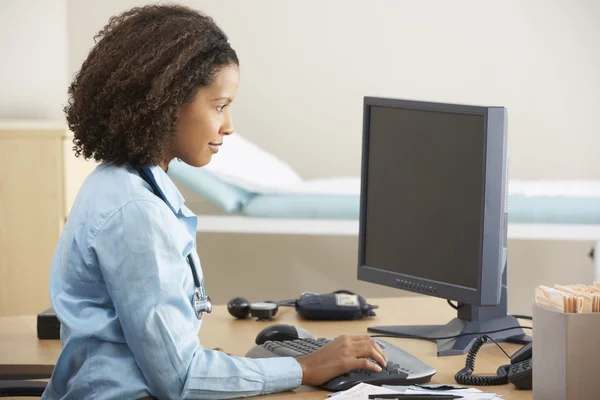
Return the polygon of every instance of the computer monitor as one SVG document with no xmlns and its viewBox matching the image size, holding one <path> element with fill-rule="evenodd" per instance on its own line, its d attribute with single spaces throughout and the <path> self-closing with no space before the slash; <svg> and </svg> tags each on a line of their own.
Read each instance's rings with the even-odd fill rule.
<svg viewBox="0 0 600 400">
<path fill-rule="evenodd" d="M 438 341 L 438 356 L 466 353 L 479 332 L 501 331 L 488 334 L 496 340 L 526 343 L 531 340 L 521 329 L 502 330 L 520 325 L 516 319 L 507 315 L 506 278 L 508 164 L 507 159 L 507 113 L 505 107 L 487 107 L 370 97 L 364 99 L 358 279 L 436 297 L 457 301 L 457 317 L 445 325 L 427 326 L 380 326 L 368 328 L 370 332 L 423 338 Z M 433 339 L 466 334 L 455 339 Z"/>
</svg>

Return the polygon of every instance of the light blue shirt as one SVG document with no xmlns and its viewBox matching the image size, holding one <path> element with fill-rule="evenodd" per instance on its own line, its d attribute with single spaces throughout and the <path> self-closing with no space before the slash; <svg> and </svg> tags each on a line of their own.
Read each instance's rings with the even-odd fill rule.
<svg viewBox="0 0 600 400">
<path fill-rule="evenodd" d="M 145 168 L 168 201 L 162 202 L 131 166 L 102 163 L 91 173 L 82 186 L 70 212 L 53 259 L 50 281 L 51 302 L 61 322 L 62 350 L 50 382 L 44 394 L 43 399 L 92 399 L 138 398 L 151 395 L 161 399 L 218 399 L 250 396 L 294 389 L 302 383 L 302 369 L 294 358 L 249 359 L 203 348 L 197 336 L 203 320 L 210 324 L 209 313 L 199 322 L 193 308 L 194 281 L 186 256 L 191 253 L 202 281 L 202 273 L 195 243 L 197 218 L 185 205 L 181 194 L 169 177 L 160 167 Z"/>
</svg>

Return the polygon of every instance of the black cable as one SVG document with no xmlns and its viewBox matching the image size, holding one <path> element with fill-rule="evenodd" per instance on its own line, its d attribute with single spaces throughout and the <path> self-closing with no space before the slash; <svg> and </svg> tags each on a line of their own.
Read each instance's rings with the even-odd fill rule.
<svg viewBox="0 0 600 400">
<path fill-rule="evenodd" d="M 508 383 L 508 372 L 510 368 L 510 364 L 504 365 L 498 368 L 496 376 L 472 376 L 475 368 L 475 358 L 479 350 L 485 342 L 489 339 L 493 340 L 509 358 L 508 354 L 491 337 L 484 335 L 477 339 L 469 351 L 467 357 L 465 365 L 463 369 L 456 373 L 455 378 L 456 382 L 463 385 L 472 386 L 483 386 L 502 385 Z"/>
<path fill-rule="evenodd" d="M 441 337 L 428 337 L 416 335 L 402 334 L 379 334 L 371 335 L 371 337 L 380 337 L 403 338 L 411 339 L 432 340 L 439 340 L 452 339 L 467 336 L 490 334 L 511 330 L 516 329 L 533 329 L 532 327 L 524 326 L 515 326 L 491 331 L 466 333 L 451 336 Z"/>
<path fill-rule="evenodd" d="M 450 300 L 446 300 L 448 303 L 448 305 L 456 310 L 457 310 L 461 307 L 458 306 L 455 306 Z"/>
<path fill-rule="evenodd" d="M 530 316 L 514 314 L 513 315 L 510 315 L 515 318 L 520 319 L 532 320 L 532 317 Z M 452 300 L 447 300 L 448 305 L 453 308 L 453 309 L 458 310 L 463 307 L 463 305 L 457 306 L 459 305 L 455 305 L 450 301 Z"/>
<path fill-rule="evenodd" d="M 295 299 L 289 299 L 291 300 L 286 300 L 278 301 L 277 304 L 278 306 L 287 307 L 295 307 L 296 301 Z"/>
<path fill-rule="evenodd" d="M 486 335 L 485 336 L 496 344 L 509 359 L 513 359 L 512 358 L 493 338 Z"/>
<path fill-rule="evenodd" d="M 532 320 L 532 316 L 521 315 L 515 314 L 511 314 L 511 316 L 515 318 L 520 319 Z"/>
</svg>

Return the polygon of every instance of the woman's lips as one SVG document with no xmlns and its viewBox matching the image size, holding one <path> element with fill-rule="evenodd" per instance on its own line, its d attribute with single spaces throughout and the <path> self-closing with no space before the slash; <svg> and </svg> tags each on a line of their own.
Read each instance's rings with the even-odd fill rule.
<svg viewBox="0 0 600 400">
<path fill-rule="evenodd" d="M 216 143 L 218 144 L 210 143 L 209 142 L 209 146 L 214 153 L 218 153 L 219 149 L 219 146 L 223 143 Z"/>
</svg>

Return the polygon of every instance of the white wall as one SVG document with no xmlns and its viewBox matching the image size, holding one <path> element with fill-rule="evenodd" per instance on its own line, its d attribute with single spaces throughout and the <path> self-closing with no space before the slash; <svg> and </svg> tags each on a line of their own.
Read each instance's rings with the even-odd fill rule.
<svg viewBox="0 0 600 400">
<path fill-rule="evenodd" d="M 424 0 L 420 1 L 384 0 L 379 1 L 317 0 L 288 1 L 276 0 L 237 1 L 233 0 L 208 1 L 195 0 L 187 3 L 213 16 L 228 34 L 241 59 L 241 85 L 234 111 L 234 122 L 238 130 L 290 163 L 306 178 L 340 175 L 357 175 L 360 169 L 362 97 L 368 95 L 504 106 L 508 107 L 513 178 L 600 177 L 596 151 L 600 146 L 596 114 L 600 106 L 600 28 L 600 2 L 551 0 L 467 1 Z M 92 43 L 92 36 L 112 15 L 142 2 L 129 0 L 89 1 L 69 1 L 70 72 L 78 69 Z"/>
<path fill-rule="evenodd" d="M 66 101 L 67 85 L 67 0 L 0 0 L 0 119 L 31 119 L 64 120 L 62 109 Z"/>
<path fill-rule="evenodd" d="M 569 178 L 600 178 L 597 114 L 600 107 L 600 2 L 592 0 L 565 1 L 559 0 L 452 1 L 438 0 L 405 1 L 399 0 L 310 0 L 198 1 L 185 2 L 213 16 L 229 36 L 241 59 L 241 84 L 233 112 L 235 125 L 239 132 L 288 162 L 306 178 L 359 174 L 363 99 L 364 95 L 503 106 L 508 107 L 512 178 L 522 179 Z M 283 297 L 299 293 L 282 293 L 283 282 L 292 279 L 298 289 L 315 291 L 345 288 L 360 290 L 367 295 L 387 295 L 398 291 L 356 282 L 356 240 L 347 238 L 253 237 L 242 235 L 199 235 L 198 242 L 205 271 L 214 284 L 211 296 L 221 302 L 234 295 Z M 511 242 L 509 249 L 511 309 L 528 313 L 535 284 L 592 279 L 592 264 L 586 256 L 589 243 Z M 85 1 L 68 0 L 69 74 L 76 72 L 93 44 L 92 37 L 112 15 L 144 2 L 128 0 Z M 255 277 L 267 271 L 276 271 L 281 283 L 272 286 Z"/>
</svg>

